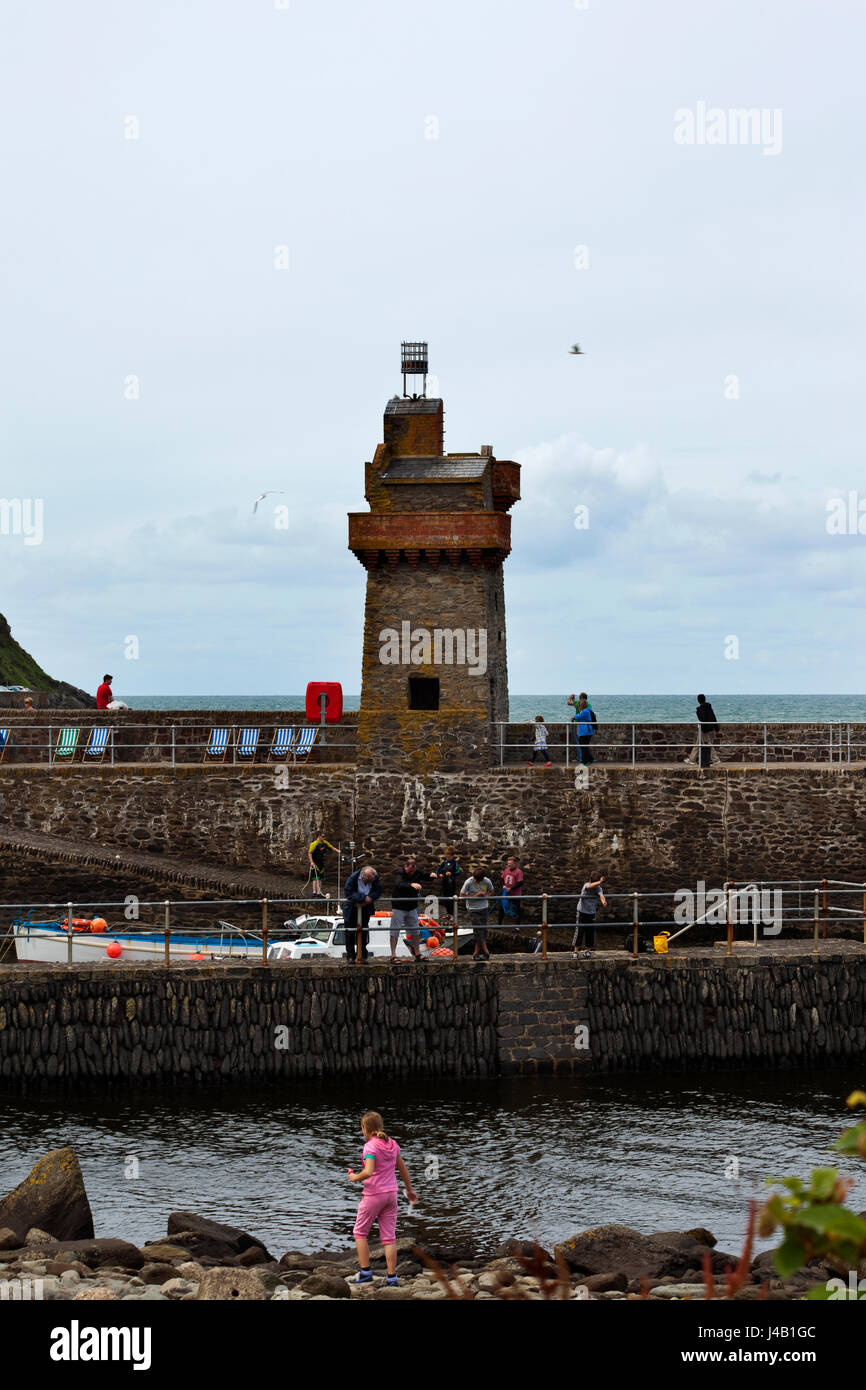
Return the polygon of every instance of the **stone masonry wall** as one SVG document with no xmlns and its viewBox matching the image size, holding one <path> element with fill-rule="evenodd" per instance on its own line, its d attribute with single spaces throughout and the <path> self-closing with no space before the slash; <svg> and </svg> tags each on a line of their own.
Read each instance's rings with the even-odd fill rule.
<svg viewBox="0 0 866 1390">
<path fill-rule="evenodd" d="M 591 871 L 605 871 L 611 893 L 674 892 L 703 880 L 709 886 L 754 879 L 832 878 L 862 883 L 866 877 L 866 778 L 859 768 L 698 769 L 681 767 L 664 769 L 592 768 L 588 789 L 576 789 L 572 772 L 562 768 L 419 775 L 305 767 L 243 769 L 201 768 L 135 770 L 118 768 L 0 769 L 0 833 L 5 826 L 241 868 L 306 871 L 306 846 L 319 826 L 332 842 L 353 840 L 387 876 L 396 860 L 412 851 L 424 867 L 437 864 L 446 843 L 454 842 L 464 868 L 477 860 L 495 872 L 511 852 L 524 866 L 527 894 L 573 894 Z M 621 916 L 630 916 L 625 898 L 617 906 Z"/>
<path fill-rule="evenodd" d="M 751 958 L 702 956 L 614 962 L 556 957 L 416 967 L 307 965 L 176 967 L 0 967 L 0 1076 L 3 1086 L 76 1083 L 160 1084 L 343 1078 L 489 1077 L 493 1075 L 849 1065 L 866 1062 L 866 953 L 811 955 Z"/>
<path fill-rule="evenodd" d="M 214 864 L 230 864 L 236 868 L 271 869 L 306 872 L 306 849 L 318 828 L 334 843 L 351 840 L 354 802 L 352 769 L 310 769 L 287 766 L 281 769 L 179 768 L 172 771 L 65 767 L 52 770 L 0 770 L 0 825 L 41 832 L 87 843 L 91 841 Z"/>
</svg>

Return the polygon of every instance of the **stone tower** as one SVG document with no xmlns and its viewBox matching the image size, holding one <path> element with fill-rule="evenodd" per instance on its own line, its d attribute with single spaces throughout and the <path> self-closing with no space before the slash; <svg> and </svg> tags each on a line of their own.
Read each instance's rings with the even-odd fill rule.
<svg viewBox="0 0 866 1390">
<path fill-rule="evenodd" d="M 403 771 L 454 770 L 489 765 L 498 737 L 494 723 L 508 719 L 508 698 L 503 563 L 510 550 L 510 507 L 519 497 L 519 464 L 495 459 L 490 445 L 475 453 L 444 454 L 443 400 L 406 394 L 406 376 L 423 376 L 426 390 L 427 344 L 403 343 L 404 394 L 386 403 L 383 440 L 365 471 L 365 495 L 370 511 L 349 514 L 349 547 L 367 570 L 361 704 L 358 738 L 359 766 Z"/>
</svg>

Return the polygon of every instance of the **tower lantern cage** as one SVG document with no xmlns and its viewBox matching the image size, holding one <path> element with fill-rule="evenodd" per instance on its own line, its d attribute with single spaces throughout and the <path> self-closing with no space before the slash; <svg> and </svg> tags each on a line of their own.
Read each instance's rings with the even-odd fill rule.
<svg viewBox="0 0 866 1390">
<path fill-rule="evenodd" d="M 404 341 L 401 344 L 401 370 L 403 377 L 403 392 L 404 396 L 410 395 L 407 389 L 407 377 L 422 377 L 422 389 L 420 394 L 426 397 L 426 381 L 428 369 L 428 342 Z"/>
</svg>

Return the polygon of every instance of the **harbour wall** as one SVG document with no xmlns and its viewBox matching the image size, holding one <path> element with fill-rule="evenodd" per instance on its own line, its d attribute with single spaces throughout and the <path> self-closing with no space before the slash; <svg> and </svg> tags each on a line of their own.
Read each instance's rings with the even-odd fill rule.
<svg viewBox="0 0 866 1390">
<path fill-rule="evenodd" d="M 866 878 L 866 772 L 855 766 L 824 767 L 642 768 L 590 767 L 587 787 L 575 787 L 574 770 L 562 767 L 412 775 L 322 766 L 138 768 L 65 766 L 54 770 L 0 766 L 0 830 L 37 832 L 83 846 L 96 845 L 245 870 L 306 876 L 306 847 L 319 829 L 335 844 L 353 842 L 382 872 L 387 892 L 392 870 L 406 852 L 416 853 L 423 868 L 436 867 L 446 843 L 454 843 L 464 869 L 476 861 L 494 872 L 512 852 L 524 866 L 527 893 L 572 893 L 591 871 L 603 871 L 613 892 L 671 892 L 703 882 L 718 887 L 727 880 L 823 878 L 860 883 Z M 16 900 L 14 859 L 4 855 L 7 901 Z"/>
<path fill-rule="evenodd" d="M 63 1084 L 126 1085 L 293 1081 L 335 1078 L 382 1079 L 600 1073 L 628 1071 L 815 1067 L 861 1064 L 866 1056 L 866 955 L 850 953 L 753 958 L 698 956 L 630 960 L 498 958 L 485 967 L 471 964 L 341 967 L 335 965 L 132 967 L 11 967 L 0 969 L 0 1083 L 5 1088 Z"/>
</svg>

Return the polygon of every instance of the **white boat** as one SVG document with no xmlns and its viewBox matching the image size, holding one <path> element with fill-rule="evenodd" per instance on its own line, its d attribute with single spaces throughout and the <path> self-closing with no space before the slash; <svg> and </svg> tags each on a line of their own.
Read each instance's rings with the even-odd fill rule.
<svg viewBox="0 0 866 1390">
<path fill-rule="evenodd" d="M 163 963 L 165 959 L 165 933 L 158 928 L 126 924 L 113 928 L 99 918 L 73 920 L 71 962 L 103 963 L 107 960 L 123 960 L 133 963 Z M 170 930 L 169 938 L 169 960 L 183 962 L 229 961 L 247 958 L 262 961 L 263 938 L 220 919 L 211 931 Z M 309 915 L 285 923 L 286 939 L 269 939 L 267 954 L 268 960 L 346 959 L 345 929 L 342 915 Z M 13 938 L 18 962 L 69 963 L 69 939 L 64 919 L 36 920 L 31 913 L 13 923 Z M 371 917 L 368 953 L 373 958 L 390 957 L 390 912 Z M 395 954 L 400 958 L 411 958 L 412 953 L 402 933 Z M 471 928 L 458 929 L 458 950 L 472 938 Z M 444 945 L 451 949 L 454 932 L 448 932 Z"/>
<path fill-rule="evenodd" d="M 300 960 L 321 957 L 343 960 L 346 956 L 346 929 L 341 915 L 304 915 L 285 925 L 290 929 L 298 929 L 301 934 L 297 939 L 275 942 L 268 947 L 268 958 L 275 960 Z M 379 913 L 370 918 L 367 952 L 371 958 L 390 958 L 390 913 Z M 398 959 L 411 959 L 413 953 L 401 932 L 395 953 Z M 458 928 L 458 950 L 472 938 L 472 929 Z M 453 930 L 447 932 L 443 946 L 453 950 Z M 427 954 L 422 941 L 422 954 Z"/>
<path fill-rule="evenodd" d="M 73 917 L 71 961 L 98 963 L 113 959 L 136 963 L 165 962 L 165 933 L 157 928 L 132 926 L 126 922 L 121 928 L 97 925 L 96 929 L 76 925 Z M 169 960 L 191 961 L 262 958 L 262 939 L 220 920 L 212 932 L 171 930 L 169 938 Z M 29 915 L 13 923 L 13 938 L 18 962 L 65 963 L 69 961 L 69 940 L 64 919 L 36 920 Z"/>
</svg>

